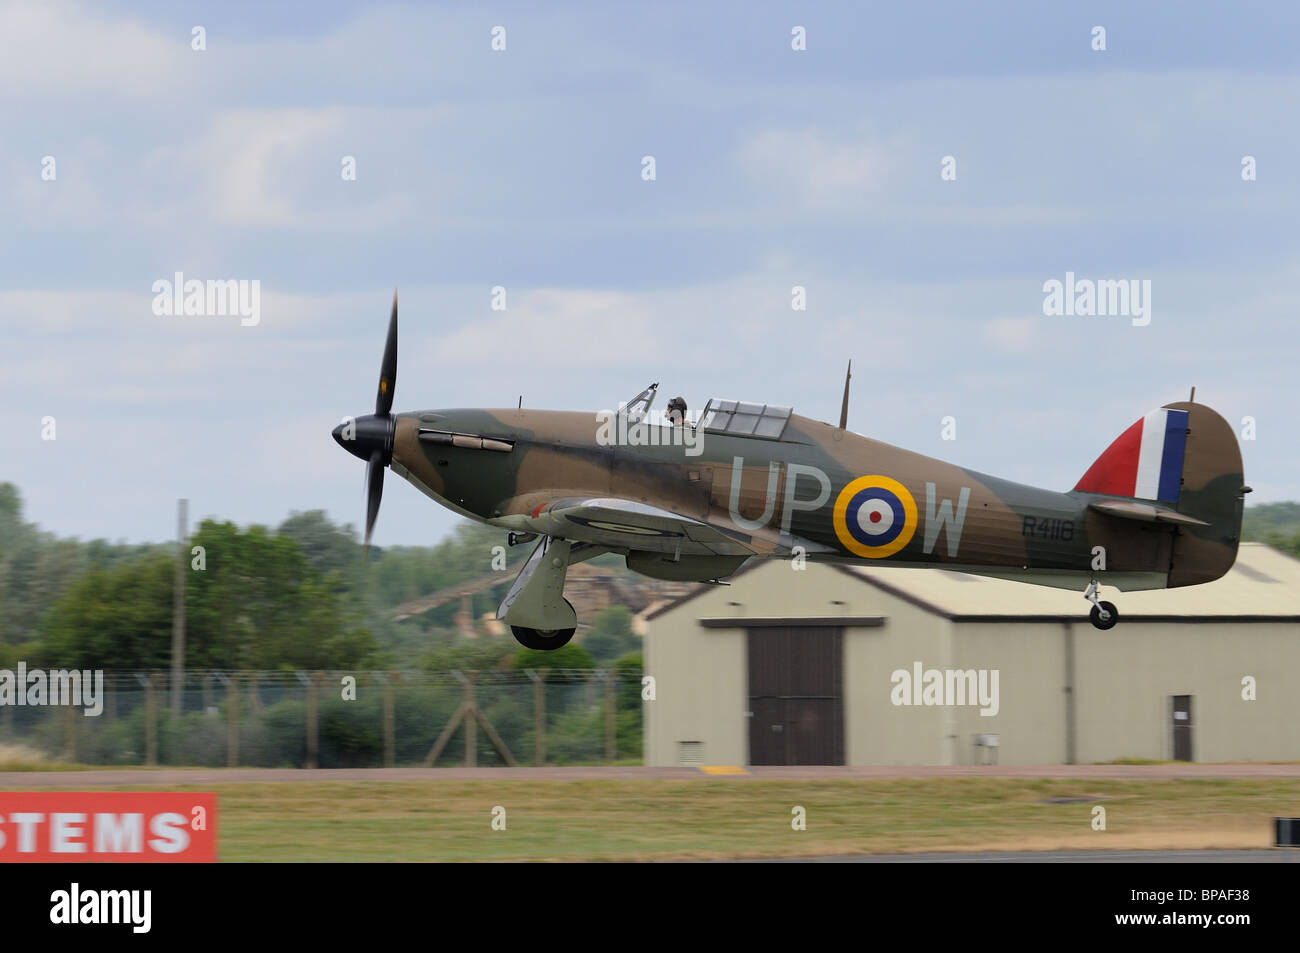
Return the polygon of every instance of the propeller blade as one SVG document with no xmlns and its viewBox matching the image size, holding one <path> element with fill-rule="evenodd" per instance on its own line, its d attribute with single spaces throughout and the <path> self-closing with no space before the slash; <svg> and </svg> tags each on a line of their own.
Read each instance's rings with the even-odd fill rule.
<svg viewBox="0 0 1300 953">
<path fill-rule="evenodd" d="M 382 495 L 385 466 L 383 460 L 383 455 L 381 451 L 375 451 L 367 462 L 367 502 L 363 557 L 368 553 L 368 548 L 378 512 Z"/>
<path fill-rule="evenodd" d="M 393 402 L 397 368 L 397 336 L 398 296 L 395 288 L 392 310 L 382 364 L 376 403 L 376 416 L 389 416 Z"/>
</svg>

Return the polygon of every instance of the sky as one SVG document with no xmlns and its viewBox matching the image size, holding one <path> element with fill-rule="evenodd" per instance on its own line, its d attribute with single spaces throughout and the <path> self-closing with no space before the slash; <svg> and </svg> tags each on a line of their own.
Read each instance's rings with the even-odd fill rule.
<svg viewBox="0 0 1300 953">
<path fill-rule="evenodd" d="M 337 521 L 364 521 L 364 466 L 329 437 L 342 416 L 371 413 L 393 288 L 401 288 L 397 411 L 463 407 L 612 408 L 654 380 L 698 409 L 712 396 L 779 404 L 816 419 L 837 420 L 846 360 L 854 360 L 851 430 L 1017 482 L 1066 490 L 1133 420 L 1196 389 L 1240 433 L 1252 503 L 1300 499 L 1300 330 L 1300 6 L 1280 3 L 459 3 L 275 4 L 0 0 L 0 479 L 20 487 L 28 519 L 62 536 L 150 542 L 174 536 L 176 497 L 189 498 L 191 516 L 276 525 L 293 510 L 324 509 Z M 1077 279 L 1151 282 L 1149 324 L 1125 315 L 1045 315 L 1045 282 Z M 155 314 L 155 281 L 187 279 L 259 282 L 259 316 Z M 390 474 L 373 542 L 430 545 L 460 521 Z"/>
</svg>

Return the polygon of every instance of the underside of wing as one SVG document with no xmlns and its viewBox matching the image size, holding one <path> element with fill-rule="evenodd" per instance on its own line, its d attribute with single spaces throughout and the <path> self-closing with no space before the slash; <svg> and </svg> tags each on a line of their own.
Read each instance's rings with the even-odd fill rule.
<svg viewBox="0 0 1300 953">
<path fill-rule="evenodd" d="M 747 556 L 772 553 L 773 546 L 748 534 L 724 528 L 650 505 L 616 498 L 566 498 L 539 505 L 530 514 L 507 517 L 494 521 L 515 529 L 591 543 L 614 550 L 630 550 L 691 556 Z"/>
</svg>

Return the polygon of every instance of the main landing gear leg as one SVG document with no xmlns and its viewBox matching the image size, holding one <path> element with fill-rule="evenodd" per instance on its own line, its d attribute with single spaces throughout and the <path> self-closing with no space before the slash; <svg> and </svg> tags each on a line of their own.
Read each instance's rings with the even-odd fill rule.
<svg viewBox="0 0 1300 953">
<path fill-rule="evenodd" d="M 524 566 L 498 609 L 497 618 L 510 625 L 514 636 L 521 645 L 531 649 L 554 650 L 568 643 L 576 631 L 576 614 L 571 603 L 563 597 L 564 584 L 574 545 L 568 540 L 545 537 L 538 545 Z"/>
<path fill-rule="evenodd" d="M 1115 626 L 1119 618 L 1117 610 L 1113 603 L 1106 601 L 1098 601 L 1098 582 L 1093 578 L 1085 591 L 1084 596 L 1092 605 L 1089 618 L 1092 624 L 1100 630 L 1107 630 Z"/>
</svg>

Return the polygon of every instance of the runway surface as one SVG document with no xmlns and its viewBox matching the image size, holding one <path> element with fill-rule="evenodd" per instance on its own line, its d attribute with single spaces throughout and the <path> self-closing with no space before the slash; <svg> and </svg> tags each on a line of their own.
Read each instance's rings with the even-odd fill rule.
<svg viewBox="0 0 1300 953">
<path fill-rule="evenodd" d="M 363 781 L 640 780 L 679 780 L 718 778 L 733 780 L 814 780 L 964 778 L 1051 778 L 1088 780 L 1181 779 L 1300 779 L 1300 763 L 1194 764 L 1193 763 L 1141 765 L 953 766 L 949 767 L 861 766 L 646 767 L 642 766 L 318 769 L 204 768 L 134 768 L 44 772 L 40 771 L 0 772 L 0 790 L 53 787 L 72 788 L 124 786 L 169 786 L 220 783 Z"/>
<path fill-rule="evenodd" d="M 1183 863 L 1194 864 L 1217 863 L 1300 863 L 1300 849 L 1226 849 L 1222 850 L 1089 850 L 964 852 L 826 856 L 805 858 L 775 858 L 745 862 L 776 863 L 1093 863 Z"/>
</svg>

